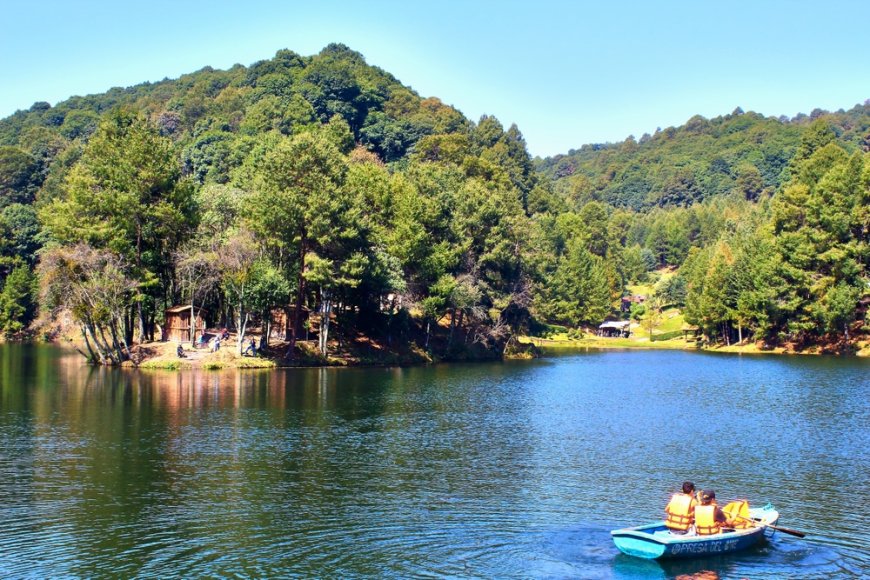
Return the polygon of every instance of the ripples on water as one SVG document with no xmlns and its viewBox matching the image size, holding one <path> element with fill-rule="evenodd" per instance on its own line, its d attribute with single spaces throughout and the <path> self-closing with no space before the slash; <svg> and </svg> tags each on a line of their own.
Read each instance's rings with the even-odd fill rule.
<svg viewBox="0 0 870 580">
<path fill-rule="evenodd" d="M 868 490 L 868 365 L 862 360 L 725 357 L 666 352 L 588 353 L 527 363 L 456 365 L 414 369 L 310 370 L 264 373 L 136 373 L 86 369 L 51 350 L 16 351 L 4 346 L 0 358 L 0 577 L 212 576 L 641 578 L 812 578 L 863 577 L 870 572 L 865 530 L 870 518 L 856 490 Z M 686 477 L 716 490 L 723 499 L 741 495 L 757 506 L 772 500 L 783 513 L 782 525 L 807 531 L 806 541 L 779 534 L 770 543 L 734 556 L 661 564 L 623 556 L 613 547 L 608 530 L 658 519 L 669 494 Z"/>
</svg>

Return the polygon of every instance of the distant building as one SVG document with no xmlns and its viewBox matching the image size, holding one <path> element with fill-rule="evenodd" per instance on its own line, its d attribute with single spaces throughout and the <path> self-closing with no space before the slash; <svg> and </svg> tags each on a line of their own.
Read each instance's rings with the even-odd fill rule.
<svg viewBox="0 0 870 580">
<path fill-rule="evenodd" d="M 191 307 L 188 305 L 179 305 L 166 309 L 162 337 L 164 341 L 193 342 L 203 333 L 206 327 L 205 317 L 207 312 L 199 307 L 194 307 L 195 318 L 193 337 L 190 336 L 191 326 Z"/>
<path fill-rule="evenodd" d="M 701 333 L 700 327 L 694 325 L 682 324 L 681 330 L 684 340 L 691 342 L 697 340 Z"/>
<path fill-rule="evenodd" d="M 285 308 L 276 308 L 271 311 L 271 315 L 270 336 L 281 340 L 290 339 L 289 327 L 292 323 L 295 306 L 289 306 Z M 300 340 L 305 337 L 305 325 L 309 318 L 310 313 L 308 308 L 303 306 L 300 314 L 296 331 L 296 337 Z"/>
<path fill-rule="evenodd" d="M 630 312 L 632 304 L 643 304 L 647 297 L 644 295 L 632 295 L 628 296 L 622 297 L 621 304 L 621 312 Z"/>
<path fill-rule="evenodd" d="M 600 324 L 598 331 L 598 336 L 607 337 L 622 337 L 626 338 L 630 336 L 630 321 L 608 321 Z"/>
</svg>

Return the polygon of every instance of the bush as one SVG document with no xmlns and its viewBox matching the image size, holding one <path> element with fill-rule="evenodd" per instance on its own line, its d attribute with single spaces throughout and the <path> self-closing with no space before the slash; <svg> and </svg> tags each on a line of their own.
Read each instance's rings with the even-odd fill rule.
<svg viewBox="0 0 870 580">
<path fill-rule="evenodd" d="M 630 313 L 630 317 L 635 320 L 639 320 L 645 315 L 646 311 L 646 305 L 642 304 L 635 303 L 631 305 Z"/>
</svg>

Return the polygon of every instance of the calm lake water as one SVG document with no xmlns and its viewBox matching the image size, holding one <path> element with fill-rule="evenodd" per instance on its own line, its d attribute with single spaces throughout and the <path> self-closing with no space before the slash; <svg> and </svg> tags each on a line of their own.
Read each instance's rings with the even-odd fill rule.
<svg viewBox="0 0 870 580">
<path fill-rule="evenodd" d="M 0 577 L 299 577 L 664 578 L 705 573 L 704 578 L 846 578 L 870 576 L 867 494 L 870 489 L 870 361 L 819 357 L 753 357 L 653 351 L 572 353 L 538 361 L 411 368 L 221 372 L 115 371 L 83 367 L 81 358 L 53 346 L 0 346 Z M 608 530 L 660 519 L 669 494 L 687 477 L 725 500 L 745 496 L 757 507 L 771 501 L 782 513 L 781 525 L 807 532 L 806 540 L 780 534 L 755 550 L 731 556 L 663 564 L 621 556 L 613 545 Z"/>
</svg>

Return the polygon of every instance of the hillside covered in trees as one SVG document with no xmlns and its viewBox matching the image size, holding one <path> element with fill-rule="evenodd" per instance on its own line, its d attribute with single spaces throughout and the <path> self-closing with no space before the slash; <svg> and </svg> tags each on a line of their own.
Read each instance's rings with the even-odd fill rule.
<svg viewBox="0 0 870 580">
<path fill-rule="evenodd" d="M 870 107 L 785 121 L 739 111 L 710 121 L 696 116 L 685 125 L 614 145 L 588 146 L 556 158 L 532 161 L 520 130 L 487 115 L 474 122 L 435 98 L 423 98 L 343 45 L 331 45 L 310 58 L 283 49 L 271 59 L 223 71 L 207 68 L 179 78 L 70 99 L 54 106 L 42 102 L 0 121 L 0 325 L 9 336 L 65 317 L 78 325 L 92 360 L 115 365 L 128 357 L 131 343 L 152 339 L 168 305 L 206 306 L 214 322 L 237 330 L 240 344 L 250 323 L 268 325 L 276 309 L 288 316 L 286 357 L 293 360 L 303 312 L 318 312 L 316 334 L 324 356 L 334 341 L 364 334 L 385 344 L 412 343 L 443 358 L 502 352 L 512 338 L 549 322 L 580 329 L 616 316 L 627 284 L 646 280 L 657 267 L 679 268 L 677 274 L 656 291 L 660 303 L 685 305 L 686 314 L 712 341 L 755 340 L 808 344 L 836 337 L 846 345 L 864 330 L 867 295 Z"/>
<path fill-rule="evenodd" d="M 616 144 L 588 145 L 564 155 L 535 161 L 540 177 L 567 213 L 581 215 L 593 206 L 610 216 L 610 229 L 616 231 L 630 223 L 622 246 L 640 248 L 648 265 L 677 269 L 677 275 L 659 287 L 651 307 L 669 304 L 685 307 L 686 321 L 698 325 L 708 339 L 728 343 L 751 337 L 770 345 L 789 343 L 797 346 L 848 341 L 851 332 L 865 332 L 868 297 L 868 188 L 870 184 L 870 102 L 831 114 L 820 110 L 790 119 L 770 118 L 737 109 L 732 114 L 708 120 L 696 115 L 684 125 Z"/>
</svg>

